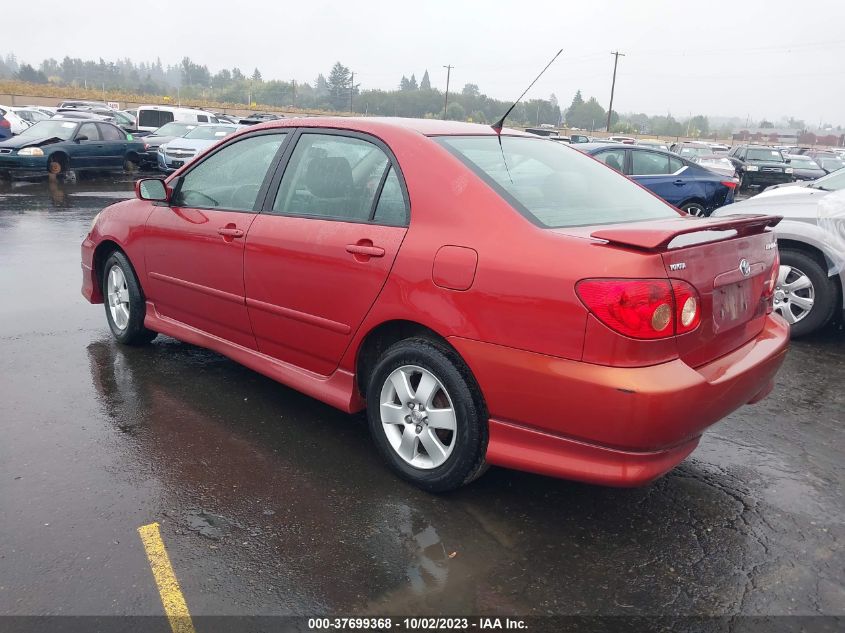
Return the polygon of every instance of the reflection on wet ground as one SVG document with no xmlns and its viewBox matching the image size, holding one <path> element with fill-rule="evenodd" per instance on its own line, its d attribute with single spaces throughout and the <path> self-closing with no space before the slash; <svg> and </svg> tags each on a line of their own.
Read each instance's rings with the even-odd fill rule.
<svg viewBox="0 0 845 633">
<path fill-rule="evenodd" d="M 93 216 L 113 199 L 131 196 L 131 179 L 16 183 L 0 191 L 0 345 L 2 441 L 0 445 L 0 613 L 159 614 L 160 604 L 135 529 L 158 520 L 188 603 L 195 614 L 433 613 L 536 614 L 845 614 L 842 447 L 845 404 L 845 333 L 835 326 L 815 338 L 795 343 L 771 398 L 733 414 L 706 436 L 695 455 L 655 485 L 635 490 L 606 489 L 494 469 L 472 486 L 450 495 L 432 497 L 398 481 L 379 463 L 362 417 L 344 415 L 207 351 L 161 337 L 147 349 L 122 348 L 111 341 L 100 306 L 88 306 L 79 295 L 79 245 Z"/>
</svg>

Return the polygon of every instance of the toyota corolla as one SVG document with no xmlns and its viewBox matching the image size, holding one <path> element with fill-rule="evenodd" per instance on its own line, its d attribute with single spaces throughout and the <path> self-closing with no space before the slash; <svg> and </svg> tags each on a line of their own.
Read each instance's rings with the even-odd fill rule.
<svg viewBox="0 0 845 633">
<path fill-rule="evenodd" d="M 366 409 L 375 446 L 394 471 L 424 489 L 441 492 L 470 482 L 491 464 L 605 485 L 638 486 L 665 474 L 694 450 L 705 430 L 732 411 L 767 396 L 788 347 L 788 325 L 771 310 L 779 263 L 772 228 L 780 218 L 765 215 L 710 218 L 688 217 L 612 169 L 570 147 L 506 129 L 431 120 L 310 118 L 273 121 L 232 135 L 165 180 L 145 179 L 136 183 L 136 198 L 107 207 L 95 220 L 82 245 L 83 294 L 91 303 L 104 303 L 107 323 L 120 344 L 143 345 L 160 333 L 210 349 L 348 413 Z"/>
</svg>

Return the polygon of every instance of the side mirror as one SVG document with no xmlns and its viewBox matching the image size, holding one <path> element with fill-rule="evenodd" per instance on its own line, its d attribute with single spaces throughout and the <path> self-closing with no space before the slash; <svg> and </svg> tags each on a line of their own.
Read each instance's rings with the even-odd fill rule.
<svg viewBox="0 0 845 633">
<path fill-rule="evenodd" d="M 79 135 L 81 136 L 77 136 L 74 140 L 78 143 L 82 141 L 86 141 L 89 140 L 87 136 L 83 135 Z"/>
<path fill-rule="evenodd" d="M 142 200 L 167 202 L 169 198 L 169 192 L 163 180 L 156 178 L 147 178 L 136 181 L 135 186 L 136 197 Z"/>
<path fill-rule="evenodd" d="M 789 158 L 786 158 L 785 161 L 785 163 L 789 164 L 790 163 L 793 161 Z"/>
</svg>

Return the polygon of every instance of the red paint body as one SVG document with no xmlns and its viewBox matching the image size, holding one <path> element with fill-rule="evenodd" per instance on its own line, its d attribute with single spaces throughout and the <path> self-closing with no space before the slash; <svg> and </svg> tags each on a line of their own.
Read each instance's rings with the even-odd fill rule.
<svg viewBox="0 0 845 633">
<path fill-rule="evenodd" d="M 767 395 L 787 348 L 788 326 L 759 303 L 748 307 L 741 325 L 719 324 L 720 289 L 737 282 L 732 275 L 741 256 L 752 263 L 754 291 L 761 290 L 775 257 L 767 219 L 740 226 L 734 239 L 667 250 L 673 237 L 704 228 L 722 229 L 729 220 L 678 220 L 552 230 L 539 228 L 520 215 L 486 183 L 429 137 L 438 134 L 492 134 L 490 128 L 441 121 L 344 119 L 285 120 L 252 127 L 241 135 L 279 127 L 337 128 L 368 134 L 389 146 L 402 170 L 410 202 L 410 222 L 408 228 L 262 214 L 179 208 L 133 199 L 106 208 L 82 245 L 83 295 L 91 302 L 103 302 L 95 268 L 95 249 L 117 245 L 131 260 L 147 299 L 146 327 L 216 351 L 292 387 L 348 412 L 360 410 L 364 403 L 355 382 L 358 353 L 367 335 L 380 325 L 395 320 L 415 322 L 444 337 L 464 359 L 479 384 L 490 415 L 489 463 L 606 485 L 639 485 L 662 475 L 693 451 L 703 431 L 733 410 Z M 693 285 L 701 297 L 702 324 L 690 333 L 656 340 L 638 340 L 619 335 L 594 317 L 576 295 L 575 284 L 582 279 L 611 277 L 683 280 Z M 680 260 L 687 268 L 668 272 Z"/>
</svg>

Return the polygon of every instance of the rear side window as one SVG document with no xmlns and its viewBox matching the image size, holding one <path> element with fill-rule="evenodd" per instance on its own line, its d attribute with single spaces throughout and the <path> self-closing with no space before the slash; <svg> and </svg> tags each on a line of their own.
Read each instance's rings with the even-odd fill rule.
<svg viewBox="0 0 845 633">
<path fill-rule="evenodd" d="M 669 157 L 665 155 L 654 152 L 640 151 L 632 151 L 632 168 L 631 175 L 664 175 L 670 173 L 669 168 Z"/>
<path fill-rule="evenodd" d="M 536 224 L 548 228 L 625 222 L 679 217 L 672 208 L 622 175 L 600 164 L 571 147 L 541 139 L 505 136 L 478 136 L 468 137 L 444 136 L 435 139 L 486 182 L 518 211 Z"/>
<path fill-rule="evenodd" d="M 152 127 L 157 128 L 174 120 L 174 114 L 168 111 L 156 110 L 143 110 L 139 110 L 138 122 L 138 126 L 143 127 Z"/>
<path fill-rule="evenodd" d="M 394 226 L 405 226 L 408 222 L 408 216 L 406 204 L 400 181 L 393 167 L 390 167 L 373 217 L 373 221 L 378 224 Z"/>
<path fill-rule="evenodd" d="M 208 121 L 208 117 L 205 115 L 197 115 L 197 121 L 203 123 L 207 123 Z"/>
<path fill-rule="evenodd" d="M 300 138 L 285 170 L 273 207 L 273 212 L 280 215 L 310 216 L 357 222 L 369 221 L 376 194 L 389 162 L 387 155 L 377 145 L 358 138 L 324 134 L 304 133 Z"/>
<path fill-rule="evenodd" d="M 685 166 L 682 160 L 674 157 L 670 157 L 669 162 L 670 165 L 669 169 L 669 173 L 675 174 Z"/>
<path fill-rule="evenodd" d="M 117 128 L 113 126 L 105 124 L 98 124 L 99 129 L 103 140 L 112 141 L 126 140 L 125 135 Z"/>
</svg>

